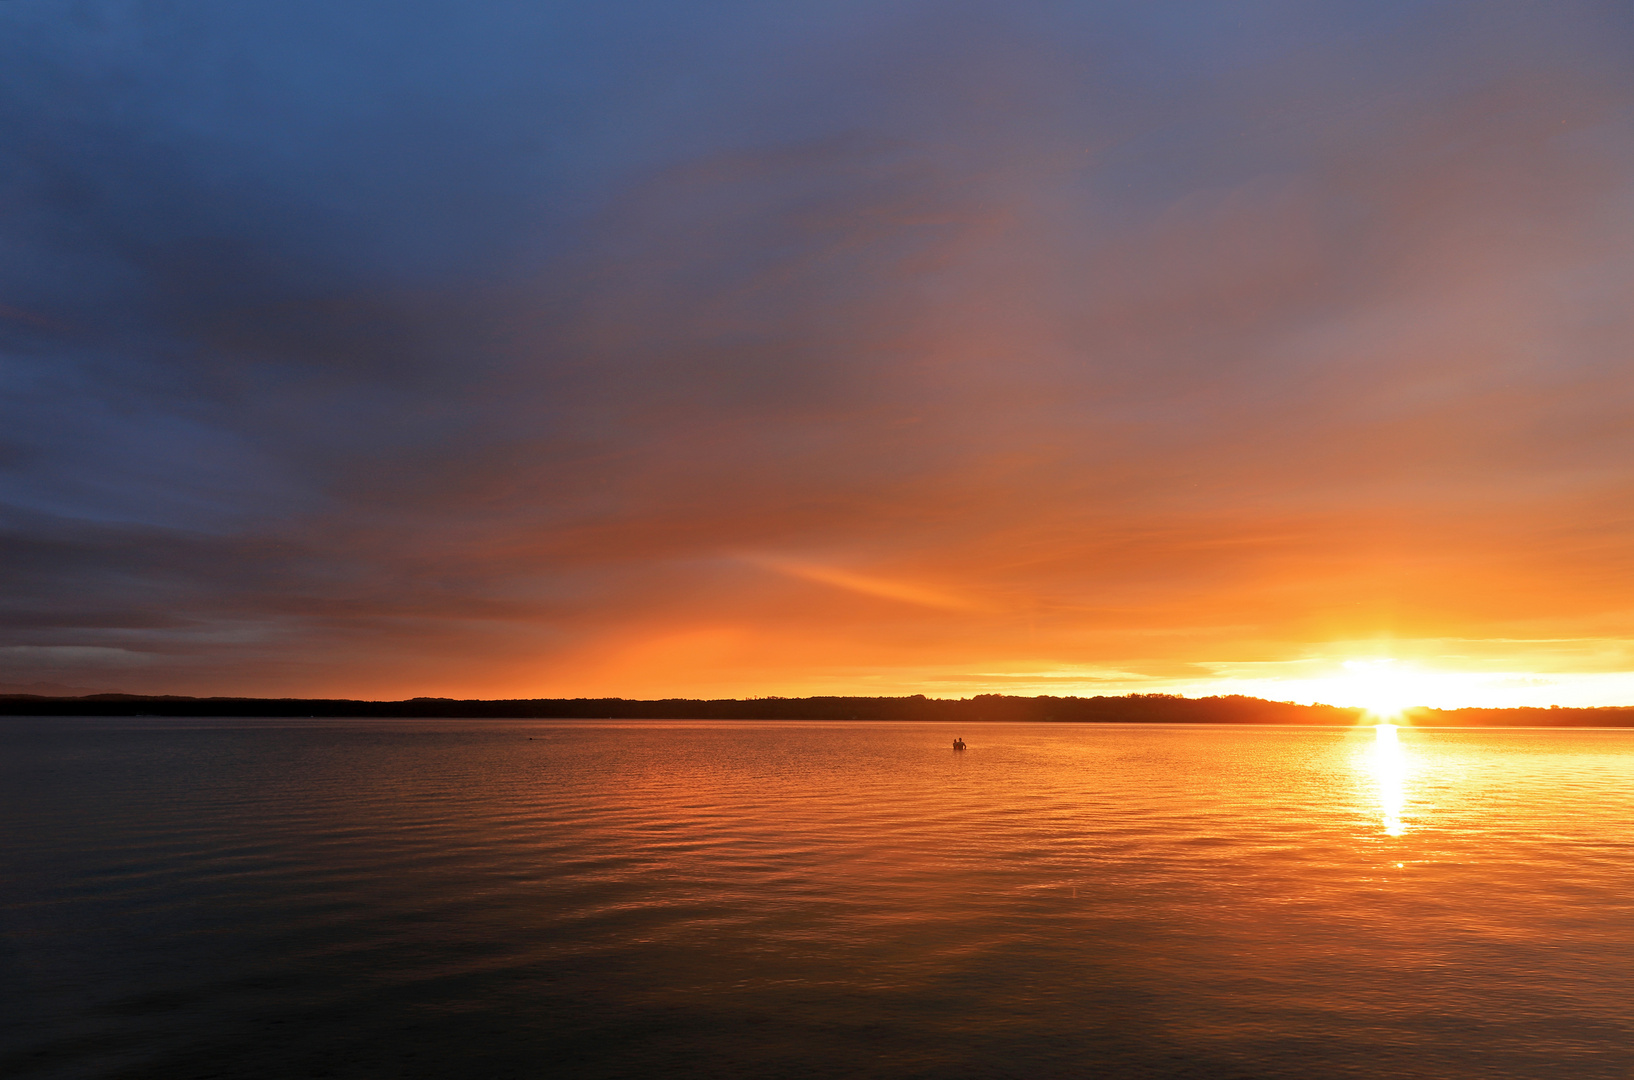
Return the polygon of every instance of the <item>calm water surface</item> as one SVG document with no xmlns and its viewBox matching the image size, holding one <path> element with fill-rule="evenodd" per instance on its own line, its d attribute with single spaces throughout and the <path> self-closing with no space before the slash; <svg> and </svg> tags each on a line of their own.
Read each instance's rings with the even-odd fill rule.
<svg viewBox="0 0 1634 1080">
<path fill-rule="evenodd" d="M 153 720 L 0 720 L 0 1076 L 14 1077 L 1577 1077 L 1634 1077 L 1634 732 L 1409 730 L 1208 727 Z"/>
</svg>

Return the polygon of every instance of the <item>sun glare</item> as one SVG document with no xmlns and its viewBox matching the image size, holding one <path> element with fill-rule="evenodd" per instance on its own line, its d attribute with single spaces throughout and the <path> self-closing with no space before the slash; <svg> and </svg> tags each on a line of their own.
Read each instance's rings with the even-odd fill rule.
<svg viewBox="0 0 1634 1080">
<path fill-rule="evenodd" d="M 1477 657 L 1443 654 L 1414 660 L 1348 650 L 1281 661 L 1244 662 L 1216 665 L 1217 679 L 1185 687 L 1182 692 L 1199 696 L 1241 694 L 1275 700 L 1363 709 L 1368 723 L 1399 721 L 1410 709 L 1519 708 L 1585 708 L 1623 705 L 1634 699 L 1634 671 L 1566 672 L 1550 669 L 1546 663 L 1497 663 Z"/>
<path fill-rule="evenodd" d="M 1434 695 L 1434 676 L 1390 659 L 1355 659 L 1342 662 L 1345 674 L 1328 681 L 1330 685 L 1328 697 L 1332 703 L 1361 707 L 1377 722 L 1395 721 L 1408 709 L 1416 705 L 1425 705 Z"/>
</svg>

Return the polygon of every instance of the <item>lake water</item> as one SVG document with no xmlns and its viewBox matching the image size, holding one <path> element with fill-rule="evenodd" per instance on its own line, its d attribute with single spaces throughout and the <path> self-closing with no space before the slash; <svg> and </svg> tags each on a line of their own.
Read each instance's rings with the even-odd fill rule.
<svg viewBox="0 0 1634 1080">
<path fill-rule="evenodd" d="M 0 720 L 0 1074 L 9 1077 L 1199 1077 L 1634 1077 L 1634 731 L 1413 730 L 1228 727 L 509 722 L 56 720 Z"/>
</svg>

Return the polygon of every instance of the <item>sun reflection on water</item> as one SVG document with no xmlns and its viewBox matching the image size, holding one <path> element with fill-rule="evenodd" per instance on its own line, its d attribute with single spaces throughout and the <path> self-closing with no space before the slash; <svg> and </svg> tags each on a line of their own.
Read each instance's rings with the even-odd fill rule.
<svg viewBox="0 0 1634 1080">
<path fill-rule="evenodd" d="M 1397 725 L 1382 723 L 1376 726 L 1376 741 L 1373 749 L 1371 765 L 1374 776 L 1384 832 L 1391 836 L 1400 836 L 1405 830 L 1402 816 L 1405 804 L 1405 783 L 1409 765 L 1405 749 L 1399 741 Z"/>
</svg>

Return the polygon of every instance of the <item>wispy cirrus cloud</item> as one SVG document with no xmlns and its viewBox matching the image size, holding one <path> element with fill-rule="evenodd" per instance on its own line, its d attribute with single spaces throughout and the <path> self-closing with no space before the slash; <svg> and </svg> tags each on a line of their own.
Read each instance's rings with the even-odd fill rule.
<svg viewBox="0 0 1634 1080">
<path fill-rule="evenodd" d="M 859 594 L 917 606 L 950 611 L 978 611 L 987 606 L 958 594 L 902 579 L 862 573 L 818 563 L 765 556 L 747 556 L 745 561 L 779 574 Z"/>
</svg>

